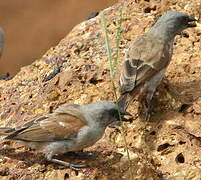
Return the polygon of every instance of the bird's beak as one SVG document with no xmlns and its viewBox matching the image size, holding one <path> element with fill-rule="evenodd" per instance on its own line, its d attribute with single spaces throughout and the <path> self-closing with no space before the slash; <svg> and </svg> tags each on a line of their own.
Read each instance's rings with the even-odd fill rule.
<svg viewBox="0 0 201 180">
<path fill-rule="evenodd" d="M 120 114 L 124 116 L 124 115 L 131 116 L 133 115 L 126 111 L 121 111 Z"/>
<path fill-rule="evenodd" d="M 188 24 L 187 25 L 188 27 L 195 27 L 197 26 L 196 23 L 191 23 L 191 22 L 199 21 L 193 17 L 191 17 L 190 15 L 188 19 Z M 190 22 L 190 23 L 189 22 Z"/>
<path fill-rule="evenodd" d="M 126 111 L 122 111 L 120 112 L 121 116 L 121 120 L 124 121 L 130 122 L 130 119 L 127 119 L 123 116 L 131 116 L 133 115 Z"/>
</svg>

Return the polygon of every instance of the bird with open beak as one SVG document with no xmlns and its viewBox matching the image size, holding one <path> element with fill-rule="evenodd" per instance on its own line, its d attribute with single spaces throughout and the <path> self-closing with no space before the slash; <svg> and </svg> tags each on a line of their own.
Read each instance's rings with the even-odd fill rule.
<svg viewBox="0 0 201 180">
<path fill-rule="evenodd" d="M 112 123 L 116 121 L 128 121 L 124 117 L 124 115 L 132 116 L 128 112 L 118 111 L 117 105 L 111 102 L 105 101 L 100 101 L 85 105 L 69 104 L 65 104 L 56 109 L 54 113 L 48 114 L 32 120 L 18 127 L 13 128 L 5 127 L 0 127 L 0 135 L 6 136 L 4 139 L 15 140 L 28 146 L 34 149 L 41 151 L 45 154 L 46 159 L 51 162 L 59 164 L 65 167 L 68 167 L 76 170 L 82 167 L 86 167 L 86 165 L 81 165 L 71 164 L 67 162 L 53 158 L 54 155 L 69 152 L 79 151 L 96 143 L 103 135 L 107 126 Z"/>
<path fill-rule="evenodd" d="M 122 109 L 126 110 L 129 105 L 134 99 L 139 94 L 138 98 L 143 107 L 144 111 L 144 116 L 145 120 L 148 120 L 150 116 L 151 105 L 151 101 L 154 93 L 157 87 L 160 83 L 164 75 L 172 57 L 173 49 L 173 44 L 175 36 L 181 33 L 184 29 L 196 27 L 196 23 L 191 23 L 197 21 L 195 18 L 188 15 L 184 13 L 176 11 L 170 11 L 163 15 L 162 15 L 149 31 L 135 39 L 131 44 L 126 55 L 125 61 L 124 61 L 120 78 L 119 89 L 120 93 L 120 97 L 118 100 L 118 104 Z"/>
</svg>

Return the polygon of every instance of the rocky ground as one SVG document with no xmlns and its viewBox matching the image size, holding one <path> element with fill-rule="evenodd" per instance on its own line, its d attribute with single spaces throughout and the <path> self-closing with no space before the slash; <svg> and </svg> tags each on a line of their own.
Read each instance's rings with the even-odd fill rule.
<svg viewBox="0 0 201 180">
<path fill-rule="evenodd" d="M 201 25 L 199 20 L 197 28 L 187 30 L 188 37 L 177 36 L 175 43 L 173 59 L 169 67 L 164 80 L 155 96 L 156 102 L 154 113 L 150 122 L 146 123 L 139 120 L 137 113 L 138 104 L 136 101 L 128 110 L 134 114 L 134 121 L 130 123 L 125 123 L 123 128 L 108 128 L 103 138 L 92 147 L 85 149 L 86 154 L 96 155 L 97 159 L 89 160 L 76 158 L 71 153 L 60 157 L 74 163 L 83 163 L 88 164 L 90 168 L 83 169 L 78 172 L 68 169 L 58 169 L 57 165 L 46 162 L 43 155 L 12 142 L 1 142 L 0 157 L 0 179 L 24 180 L 29 179 L 50 179 L 61 180 L 65 179 L 78 180 L 112 180 L 131 179 L 130 169 L 132 170 L 133 178 L 141 180 L 154 179 L 199 180 L 201 176 L 201 97 L 201 45 L 200 41 Z M 114 102 L 114 96 L 110 82 L 108 60 L 104 42 L 104 35 L 99 16 L 76 26 L 57 46 L 50 49 L 42 58 L 37 60 L 32 64 L 23 68 L 12 80 L 0 80 L 0 126 L 12 126 L 21 124 L 33 118 L 52 111 L 62 103 L 73 103 L 84 104 L 104 99 Z M 199 19 L 201 15 L 201 3 L 197 0 L 180 0 L 176 1 L 158 0 L 149 1 L 137 0 L 124 0 L 122 30 L 122 38 L 120 42 L 120 55 L 119 68 L 131 39 L 148 30 L 158 17 L 166 11 L 172 9 L 185 12 Z M 114 47 L 119 3 L 104 11 L 108 20 L 109 36 L 111 40 L 111 45 Z M 123 133 L 126 138 L 131 161 L 131 165 L 128 160 Z M 119 73 L 117 73 L 116 82 L 118 81 Z"/>
</svg>

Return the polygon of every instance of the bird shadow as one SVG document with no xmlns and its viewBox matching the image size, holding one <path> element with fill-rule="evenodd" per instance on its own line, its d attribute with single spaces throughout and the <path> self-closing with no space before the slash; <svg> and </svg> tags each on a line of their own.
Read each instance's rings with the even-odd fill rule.
<svg viewBox="0 0 201 180">
<path fill-rule="evenodd" d="M 188 108 L 190 108 L 201 96 L 201 81 L 198 80 L 194 81 L 187 82 L 181 83 L 170 83 L 166 78 L 165 81 L 159 86 L 158 91 L 158 95 L 154 97 L 156 98 L 154 99 L 160 99 L 155 102 L 154 103 L 154 112 L 149 121 L 150 122 L 146 122 L 150 128 L 150 130 L 145 132 L 145 142 L 147 142 L 147 145 L 152 149 L 156 149 L 156 144 L 161 129 L 164 128 L 165 124 L 164 123 L 169 120 L 180 119 L 184 114 L 188 113 Z M 164 145 L 164 149 L 166 145 L 168 146 L 168 143 Z M 164 97 L 161 100 L 160 97 Z M 180 122 L 180 123 L 182 127 L 182 123 Z M 169 108 L 164 108 L 164 107 L 168 107 Z M 169 98 L 165 97 L 169 96 Z M 160 147 L 158 147 L 160 151 Z M 177 122 L 174 123 L 177 124 Z"/>
<path fill-rule="evenodd" d="M 154 96 L 153 97 L 151 104 L 151 108 L 149 121 L 151 122 L 155 122 L 156 116 L 159 116 L 172 111 L 178 112 L 182 112 L 184 111 L 194 103 L 197 99 L 201 97 L 201 81 L 199 80 L 192 81 L 188 82 L 182 82 L 174 83 L 170 82 L 166 79 L 164 79 L 164 80 L 159 86 Z M 144 114 L 146 111 L 143 106 L 143 104 L 146 104 L 143 100 L 139 102 L 138 112 L 139 116 L 139 118 L 143 121 L 145 121 Z M 159 119 L 161 118 L 156 118 Z"/>
<path fill-rule="evenodd" d="M 163 81 L 163 85 L 166 90 L 174 99 L 179 101 L 183 104 L 187 104 L 191 105 L 192 104 L 200 97 L 201 97 L 201 80 L 197 80 L 186 82 L 178 82 L 174 83 L 170 82 L 166 79 Z"/>
<path fill-rule="evenodd" d="M 42 153 L 37 153 L 37 156 L 36 154 L 33 150 L 29 150 L 21 151 L 20 148 L 22 147 L 18 148 L 7 147 L 5 148 L 0 149 L 0 155 L 3 156 L 7 157 L 11 159 L 14 159 L 19 161 L 23 161 L 26 166 L 29 167 L 37 163 L 41 165 L 45 163 L 45 158 Z M 20 149 L 20 153 L 19 151 Z"/>
<path fill-rule="evenodd" d="M 26 167 L 30 167 L 34 165 L 34 164 L 38 164 L 48 166 L 46 165 L 52 164 L 54 169 L 58 169 L 60 168 L 58 165 L 47 161 L 43 153 L 37 152 L 31 149 L 19 150 L 19 149 L 23 147 L 17 148 L 8 147 L 0 149 L 0 156 L 5 156 L 11 159 L 14 159 L 19 161 L 23 161 Z M 69 152 L 59 155 L 55 155 L 54 158 L 55 158 L 69 162 L 74 164 L 78 164 L 83 163 L 90 166 L 91 162 L 93 164 L 93 167 L 95 167 L 94 165 L 97 164 L 98 160 L 102 158 L 102 154 L 100 152 L 96 151 L 88 151 L 82 152 L 84 151 L 80 151 L 78 152 Z"/>
<path fill-rule="evenodd" d="M 122 154 L 106 150 L 108 151 L 100 151 L 102 152 L 96 151 L 74 152 L 70 152 L 60 155 L 56 156 L 57 159 L 60 159 L 75 164 L 80 164 L 80 163 L 88 165 L 88 166 L 89 167 L 85 168 L 79 170 L 81 171 L 74 170 L 77 177 L 80 171 L 85 174 L 87 177 L 87 174 L 93 174 L 92 176 L 105 176 L 112 180 L 114 179 L 116 180 L 120 180 L 121 178 L 122 172 L 121 170 L 122 166 L 125 170 L 129 168 L 129 163 L 127 162 L 121 163 L 121 168 L 118 166 L 112 166 L 115 164 L 120 162 L 122 155 Z M 41 167 L 41 172 L 49 171 L 47 170 L 50 169 L 46 166 L 51 165 L 51 169 L 58 170 L 64 169 L 66 168 L 62 168 L 58 165 L 50 162 L 47 162 L 43 154 L 37 152 L 33 150 L 27 149 L 20 150 L 20 148 L 17 148 L 8 147 L 0 149 L 0 156 L 5 156 L 11 159 L 24 162 L 23 163 L 23 168 L 27 168 L 36 165 L 34 164 L 39 164 Z M 9 161 L 11 164 L 14 163 Z M 67 175 L 69 175 L 67 170 Z"/>
</svg>

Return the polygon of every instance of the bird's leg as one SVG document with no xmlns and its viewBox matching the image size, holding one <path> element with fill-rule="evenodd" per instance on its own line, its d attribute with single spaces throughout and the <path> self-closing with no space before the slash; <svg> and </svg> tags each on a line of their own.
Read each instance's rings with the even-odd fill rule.
<svg viewBox="0 0 201 180">
<path fill-rule="evenodd" d="M 81 169 L 79 168 L 84 168 L 88 166 L 83 164 L 81 165 L 75 164 L 71 164 L 71 163 L 56 159 L 52 158 L 52 159 L 47 160 L 54 163 L 56 163 L 65 167 L 68 168 L 78 171 Z"/>
<path fill-rule="evenodd" d="M 83 165 L 71 164 L 71 163 L 60 160 L 53 158 L 51 157 L 53 156 L 47 156 L 47 160 L 50 162 L 51 162 L 61 165 L 61 168 L 65 167 L 68 168 L 78 171 L 81 169 L 79 168 L 83 168 L 87 167 L 87 165 Z"/>
<path fill-rule="evenodd" d="M 144 116 L 143 114 L 143 118 L 145 121 L 149 121 L 150 115 L 150 105 L 148 100 L 147 99 L 143 99 L 142 103 L 141 101 L 143 109 L 141 109 L 145 112 L 143 112 Z"/>
<path fill-rule="evenodd" d="M 146 109 L 145 116 L 145 121 L 149 121 L 149 120 L 151 116 L 152 106 L 152 100 L 155 90 L 156 89 L 151 89 L 153 90 L 149 90 L 146 95 L 146 101 L 145 99 L 146 103 L 146 108 L 145 111 Z"/>
<path fill-rule="evenodd" d="M 149 121 L 151 114 L 150 115 L 151 111 L 150 113 L 151 106 L 152 105 L 148 104 L 145 110 L 145 121 Z"/>
<path fill-rule="evenodd" d="M 142 111 L 143 117 L 142 115 L 143 120 L 148 121 L 149 121 L 151 113 L 152 105 L 151 103 L 153 95 L 155 91 L 147 91 L 145 92 L 139 96 L 139 100 L 142 106 Z"/>
</svg>

